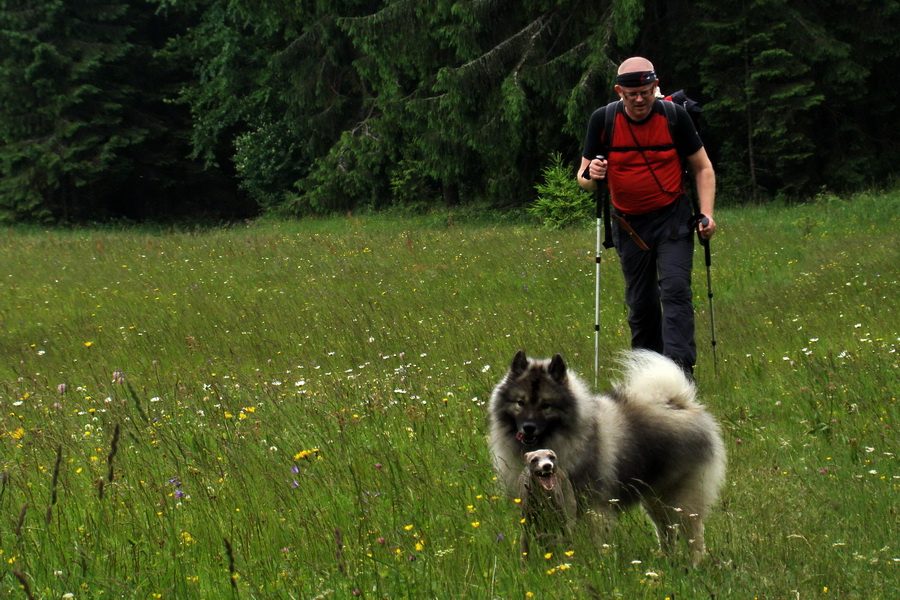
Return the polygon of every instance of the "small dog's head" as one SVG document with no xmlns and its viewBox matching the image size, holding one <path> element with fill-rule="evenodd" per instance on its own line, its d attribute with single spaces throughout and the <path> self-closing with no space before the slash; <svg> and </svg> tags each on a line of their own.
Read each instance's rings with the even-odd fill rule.
<svg viewBox="0 0 900 600">
<path fill-rule="evenodd" d="M 531 481 L 536 482 L 539 486 L 548 491 L 552 491 L 557 483 L 557 456 L 551 449 L 541 449 L 525 453 L 526 472 Z"/>
</svg>

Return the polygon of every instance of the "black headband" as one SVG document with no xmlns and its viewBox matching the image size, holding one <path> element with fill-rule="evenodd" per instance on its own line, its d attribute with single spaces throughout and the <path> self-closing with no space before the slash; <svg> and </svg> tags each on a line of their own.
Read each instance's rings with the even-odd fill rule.
<svg viewBox="0 0 900 600">
<path fill-rule="evenodd" d="M 625 73 L 617 75 L 616 80 L 616 84 L 623 87 L 639 87 L 653 83 L 657 81 L 657 76 L 655 70 L 651 70 L 647 71 L 644 71 Z"/>
</svg>

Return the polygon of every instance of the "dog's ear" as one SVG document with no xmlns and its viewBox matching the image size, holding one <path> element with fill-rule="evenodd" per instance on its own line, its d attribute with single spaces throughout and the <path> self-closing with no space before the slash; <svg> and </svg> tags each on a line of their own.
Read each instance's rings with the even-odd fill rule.
<svg viewBox="0 0 900 600">
<path fill-rule="evenodd" d="M 554 354 L 548 367 L 548 373 L 554 381 L 560 383 L 566 378 L 567 368 L 565 362 L 560 354 Z"/>
<path fill-rule="evenodd" d="M 528 360 L 525 351 L 520 349 L 517 352 L 514 357 L 510 367 L 510 376 L 517 377 L 526 371 L 528 367 Z"/>
</svg>

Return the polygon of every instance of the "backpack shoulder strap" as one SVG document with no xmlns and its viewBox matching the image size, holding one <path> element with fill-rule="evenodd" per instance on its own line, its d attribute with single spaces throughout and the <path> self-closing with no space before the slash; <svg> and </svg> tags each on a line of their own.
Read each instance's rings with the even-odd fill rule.
<svg viewBox="0 0 900 600">
<path fill-rule="evenodd" d="M 661 100 L 663 113 L 667 121 L 672 143 L 649 146 L 628 145 L 612 146 L 616 118 L 619 113 L 624 113 L 624 102 L 620 100 L 607 105 L 605 111 L 605 123 L 602 140 L 608 152 L 626 152 L 651 150 L 660 151 L 670 150 L 676 147 L 674 143 L 674 134 L 677 117 L 674 105 L 671 101 Z"/>
<path fill-rule="evenodd" d="M 610 102 L 606 107 L 605 112 L 605 121 L 603 138 L 603 142 L 608 149 L 612 146 L 614 126 L 617 114 L 623 110 L 623 104 L 622 100 Z"/>
<path fill-rule="evenodd" d="M 677 150 L 678 146 L 675 143 L 675 135 L 677 120 L 677 115 L 675 103 L 673 100 L 663 99 L 658 102 L 663 106 L 663 111 L 667 120 L 670 136 Z M 682 171 L 686 170 L 685 158 L 681 156 L 679 151 L 679 159 L 682 165 Z"/>
<path fill-rule="evenodd" d="M 687 160 L 679 153 L 679 159 L 681 164 L 682 176 L 682 180 L 686 193 L 690 198 L 693 209 L 695 214 L 699 214 L 699 204 L 695 194 L 690 193 L 690 188 L 692 180 L 688 172 Z M 661 101 L 668 123 L 670 134 L 674 144 L 675 138 L 675 130 L 677 119 L 675 101 L 666 99 Z"/>
<path fill-rule="evenodd" d="M 673 101 L 663 100 L 661 102 L 664 113 L 668 122 L 669 129 L 674 143 L 674 131 L 676 126 L 677 120 L 675 105 Z"/>
</svg>

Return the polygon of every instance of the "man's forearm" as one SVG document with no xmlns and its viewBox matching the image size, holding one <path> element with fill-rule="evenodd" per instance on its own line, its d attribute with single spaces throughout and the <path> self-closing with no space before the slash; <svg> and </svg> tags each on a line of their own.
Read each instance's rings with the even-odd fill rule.
<svg viewBox="0 0 900 600">
<path fill-rule="evenodd" d="M 695 183 L 698 201 L 701 213 L 709 217 L 713 216 L 715 201 L 715 191 L 716 183 L 714 170 L 710 168 L 701 170 L 695 177 Z"/>
</svg>

